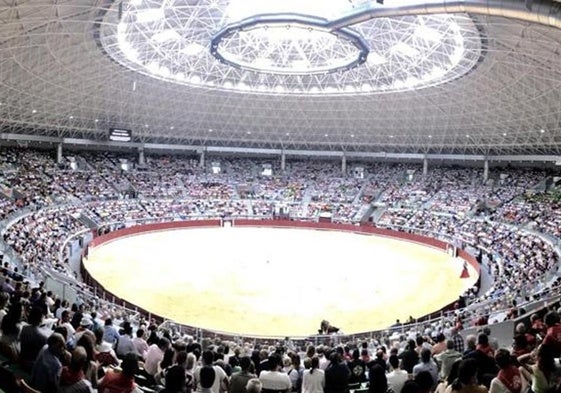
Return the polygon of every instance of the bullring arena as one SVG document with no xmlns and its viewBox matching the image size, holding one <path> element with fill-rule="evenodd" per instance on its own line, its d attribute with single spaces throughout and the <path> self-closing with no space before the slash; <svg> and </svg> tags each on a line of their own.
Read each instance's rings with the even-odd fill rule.
<svg viewBox="0 0 561 393">
<path fill-rule="evenodd" d="M 373 234 L 352 232 L 353 228 L 303 227 L 280 226 L 276 223 L 248 223 L 252 226 L 234 227 L 197 227 L 169 230 L 141 232 L 96 245 L 84 266 L 94 278 L 108 290 L 121 298 L 130 299 L 138 306 L 177 322 L 206 328 L 215 331 L 277 337 L 285 335 L 301 337 L 316 333 L 321 320 L 339 321 L 338 326 L 346 333 L 358 333 L 389 326 L 397 319 L 406 320 L 409 316 L 420 317 L 451 304 L 478 280 L 478 271 L 471 264 L 467 277 L 461 279 L 465 260 L 451 256 L 441 249 Z M 426 284 L 436 279 L 439 284 L 427 289 Z"/>
</svg>

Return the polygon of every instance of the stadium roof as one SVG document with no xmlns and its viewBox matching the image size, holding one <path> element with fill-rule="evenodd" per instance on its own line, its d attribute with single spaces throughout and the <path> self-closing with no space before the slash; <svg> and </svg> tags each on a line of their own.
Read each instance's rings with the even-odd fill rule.
<svg viewBox="0 0 561 393">
<path fill-rule="evenodd" d="M 0 2 L 0 118 L 3 133 L 106 140 L 110 126 L 131 129 L 136 142 L 180 143 L 190 145 L 367 152 L 490 154 L 561 154 L 561 4 L 550 0 L 489 0 L 439 1 L 385 0 L 384 5 L 362 0 L 84 0 L 7 0 Z"/>
</svg>

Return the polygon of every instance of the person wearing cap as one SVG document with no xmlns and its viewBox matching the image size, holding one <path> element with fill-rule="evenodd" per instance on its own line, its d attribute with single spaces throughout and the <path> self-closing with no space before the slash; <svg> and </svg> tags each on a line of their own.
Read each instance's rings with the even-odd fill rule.
<svg viewBox="0 0 561 393">
<path fill-rule="evenodd" d="M 86 331 L 90 329 L 92 324 L 92 321 L 89 315 L 85 314 L 84 315 L 81 319 L 79 324 L 74 335 L 74 340 L 75 344 L 81 337 L 84 333 Z"/>
</svg>

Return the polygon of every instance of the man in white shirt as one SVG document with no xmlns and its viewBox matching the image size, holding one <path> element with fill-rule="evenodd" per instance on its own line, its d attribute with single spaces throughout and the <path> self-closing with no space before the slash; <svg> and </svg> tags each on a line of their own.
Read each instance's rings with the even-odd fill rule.
<svg viewBox="0 0 561 393">
<path fill-rule="evenodd" d="M 387 378 L 388 386 L 392 390 L 397 393 L 401 392 L 403 386 L 408 379 L 409 379 L 407 371 L 400 369 L 399 364 L 399 359 L 397 355 L 391 355 L 389 358 L 389 363 L 391 367 L 391 372 L 387 374 Z"/>
<path fill-rule="evenodd" d="M 259 379 L 262 383 L 263 388 L 262 391 L 266 393 L 283 392 L 291 392 L 292 384 L 289 375 L 280 371 L 282 365 L 282 356 L 276 353 L 274 353 L 268 357 L 269 370 L 262 370 L 259 376 Z"/>
<path fill-rule="evenodd" d="M 148 351 L 149 347 L 144 337 L 145 332 L 143 328 L 139 328 L 136 333 L 136 337 L 132 339 L 136 354 L 144 360 Z"/>
<path fill-rule="evenodd" d="M 144 369 L 147 374 L 154 377 L 158 370 L 158 366 L 159 362 L 163 359 L 164 353 L 169 347 L 170 343 L 168 339 L 164 337 L 159 339 L 158 344 L 152 344 L 149 348 L 145 358 Z"/>
<path fill-rule="evenodd" d="M 132 340 L 132 328 L 130 323 L 125 323 L 123 334 L 120 336 L 115 350 L 118 357 L 123 359 L 125 355 L 130 352 L 136 353 L 136 350 Z"/>
</svg>

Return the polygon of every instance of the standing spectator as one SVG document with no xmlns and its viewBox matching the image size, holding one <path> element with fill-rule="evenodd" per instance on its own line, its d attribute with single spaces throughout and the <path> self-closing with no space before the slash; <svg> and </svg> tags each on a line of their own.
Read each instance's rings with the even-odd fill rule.
<svg viewBox="0 0 561 393">
<path fill-rule="evenodd" d="M 409 340 L 406 348 L 399 356 L 402 362 L 401 368 L 407 372 L 407 373 L 412 374 L 413 372 L 413 367 L 417 364 L 419 360 L 419 356 L 415 349 L 416 348 L 416 344 L 414 340 Z"/>
<path fill-rule="evenodd" d="M 454 349 L 454 342 L 451 340 L 446 340 L 446 350 L 438 355 L 436 358 L 440 365 L 440 371 L 439 375 L 442 380 L 446 380 L 450 372 L 452 366 L 457 360 L 462 358 L 462 354 Z"/>
<path fill-rule="evenodd" d="M 250 372 L 250 368 L 252 364 L 250 358 L 246 356 L 247 357 L 241 357 L 239 360 L 241 371 L 234 373 L 231 377 L 229 387 L 229 393 L 246 393 L 246 388 L 248 381 L 258 376 Z"/>
<path fill-rule="evenodd" d="M 264 393 L 285 392 L 290 392 L 292 387 L 291 381 L 288 375 L 280 371 L 282 364 L 282 359 L 280 355 L 276 353 L 274 353 L 268 357 L 269 370 L 262 370 L 258 378 L 262 384 L 262 390 Z"/>
<path fill-rule="evenodd" d="M 319 358 L 315 356 L 311 358 L 311 368 L 304 371 L 303 378 L 302 393 L 323 393 L 325 385 L 325 378 L 324 371 L 319 368 Z"/>
<path fill-rule="evenodd" d="M 360 350 L 357 348 L 352 351 L 352 361 L 348 362 L 348 366 L 351 372 L 349 380 L 349 384 L 359 384 L 366 381 L 366 365 L 364 361 L 360 357 Z"/>
<path fill-rule="evenodd" d="M 408 373 L 404 370 L 399 367 L 399 359 L 397 355 L 391 355 L 389 358 L 389 363 L 391 368 L 391 372 L 387 374 L 387 379 L 388 387 L 395 393 L 400 393 L 402 388 L 405 383 L 409 378 Z"/>
<path fill-rule="evenodd" d="M 413 374 L 414 376 L 418 374 L 423 371 L 429 372 L 432 378 L 433 382 L 433 387 L 436 387 L 439 379 L 438 374 L 438 367 L 431 357 L 431 349 L 423 348 L 421 351 L 421 362 L 413 367 Z"/>
<path fill-rule="evenodd" d="M 220 366 L 213 365 L 214 355 L 212 351 L 207 350 L 203 352 L 201 359 L 202 359 L 202 366 L 197 368 L 194 373 L 194 386 L 196 386 L 196 391 L 200 393 L 220 393 L 221 389 L 228 390 L 228 378 L 224 370 Z"/>
<path fill-rule="evenodd" d="M 454 349 L 461 354 L 463 354 L 465 345 L 464 346 L 464 341 L 463 337 L 459 334 L 459 329 L 458 329 L 454 327 L 454 328 L 451 329 L 451 334 L 450 338 L 454 343 Z"/>
<path fill-rule="evenodd" d="M 324 389 L 325 393 L 345 393 L 349 391 L 348 383 L 351 372 L 346 364 L 342 360 L 341 356 L 336 351 L 332 351 L 330 355 L 330 363 L 325 372 L 325 387 Z"/>
<path fill-rule="evenodd" d="M 388 384 L 387 379 L 385 373 L 385 369 L 379 364 L 374 364 L 374 366 L 370 369 L 369 374 L 369 390 L 368 388 L 369 393 L 384 393 L 388 392 Z"/>
</svg>

